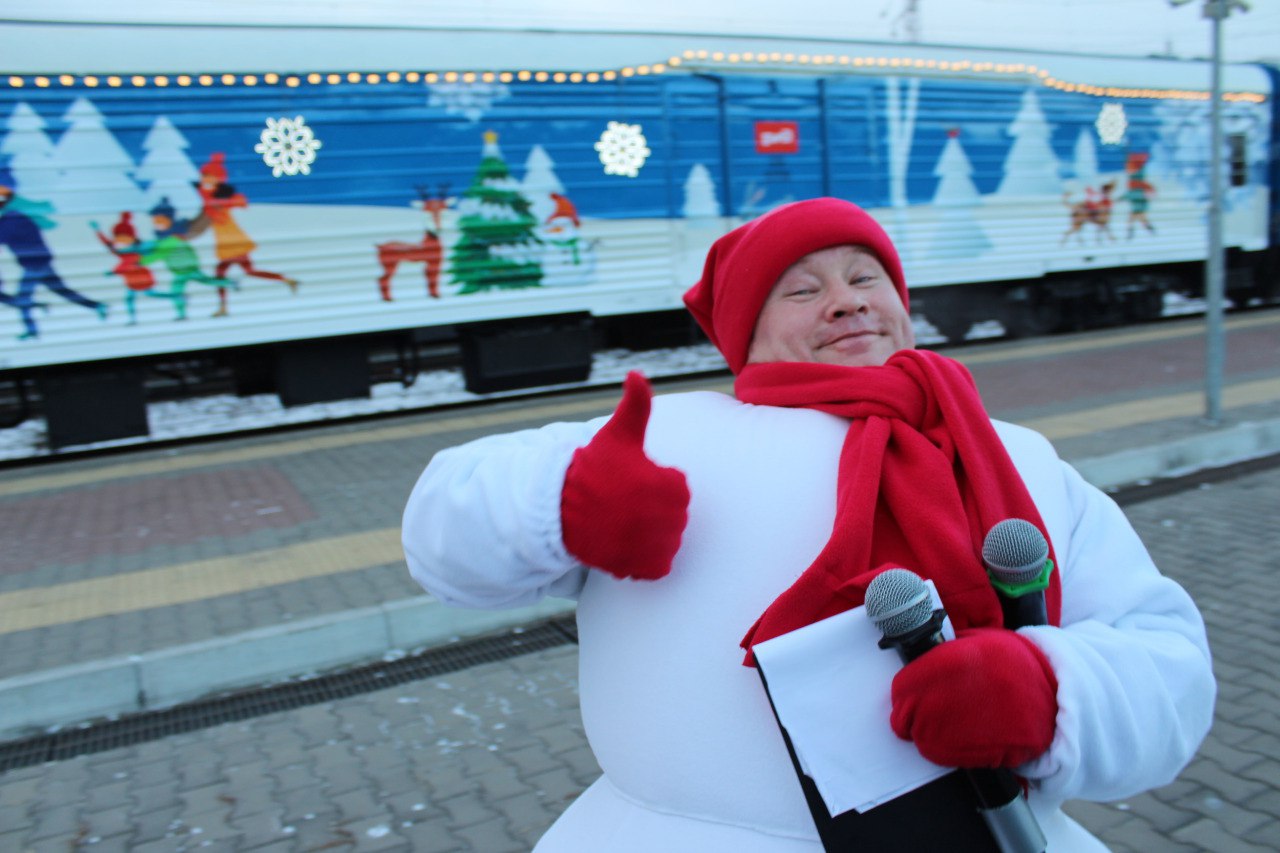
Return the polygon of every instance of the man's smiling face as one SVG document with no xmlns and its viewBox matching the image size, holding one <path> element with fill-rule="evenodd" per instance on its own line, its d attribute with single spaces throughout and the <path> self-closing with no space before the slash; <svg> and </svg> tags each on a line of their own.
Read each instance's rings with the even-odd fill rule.
<svg viewBox="0 0 1280 853">
<path fill-rule="evenodd" d="M 748 363 L 788 362 L 816 362 L 855 366 L 883 365 L 894 352 L 914 347 L 915 341 L 911 321 L 890 277 L 875 255 L 860 246 L 840 245 L 809 253 L 786 270 L 775 283 L 759 315 L 747 359 Z"/>
</svg>

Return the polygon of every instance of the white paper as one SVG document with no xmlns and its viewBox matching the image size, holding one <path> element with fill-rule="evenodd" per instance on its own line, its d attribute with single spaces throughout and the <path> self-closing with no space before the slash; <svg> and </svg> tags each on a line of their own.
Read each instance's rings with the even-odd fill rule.
<svg viewBox="0 0 1280 853">
<path fill-rule="evenodd" d="M 866 615 L 862 606 L 753 646 L 756 660 L 764 673 L 777 714 L 792 741 L 802 768 L 815 782 L 832 816 L 854 809 L 863 812 L 943 776 L 951 770 L 924 759 L 912 743 L 899 739 L 890 727 L 891 681 L 902 665 L 896 650 L 877 647 L 882 635 Z M 944 624 L 944 636 L 953 637 L 949 621 Z M 932 582 L 928 582 L 936 606 L 940 606 Z"/>
</svg>

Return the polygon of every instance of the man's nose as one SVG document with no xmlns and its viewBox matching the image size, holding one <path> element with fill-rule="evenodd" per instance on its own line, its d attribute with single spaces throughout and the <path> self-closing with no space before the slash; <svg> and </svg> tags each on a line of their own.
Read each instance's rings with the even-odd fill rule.
<svg viewBox="0 0 1280 853">
<path fill-rule="evenodd" d="M 829 295 L 825 313 L 829 320 L 836 320 L 852 314 L 866 312 L 868 308 L 864 294 L 856 288 L 843 283 L 828 290 Z"/>
</svg>

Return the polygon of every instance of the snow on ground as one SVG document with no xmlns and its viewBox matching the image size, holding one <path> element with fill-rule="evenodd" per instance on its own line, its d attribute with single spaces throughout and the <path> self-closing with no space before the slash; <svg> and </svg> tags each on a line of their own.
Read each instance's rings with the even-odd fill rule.
<svg viewBox="0 0 1280 853">
<path fill-rule="evenodd" d="M 461 368 L 421 373 L 408 388 L 397 382 L 374 384 L 369 398 L 284 407 L 276 394 L 263 394 L 241 397 L 227 394 L 148 404 L 149 435 L 51 450 L 47 447 L 45 419 L 35 417 L 11 428 L 0 430 L 0 461 L 46 457 L 73 452 L 114 447 L 146 445 L 150 442 L 226 434 L 285 425 L 331 422 L 372 414 L 421 410 L 444 405 L 519 396 L 533 389 L 479 395 L 466 391 Z M 588 381 L 550 387 L 566 389 L 619 384 L 629 370 L 639 370 L 654 378 L 725 369 L 724 360 L 710 343 L 697 346 L 642 352 L 615 350 L 597 353 Z"/>
<path fill-rule="evenodd" d="M 78 451 L 127 446 L 143 446 L 155 441 L 212 436 L 287 425 L 332 422 L 373 414 L 414 411 L 452 404 L 521 396 L 533 388 L 480 395 L 466 391 L 461 368 L 421 373 L 408 388 L 397 382 L 375 384 L 368 399 L 346 400 L 285 408 L 274 393 L 248 396 L 220 395 L 152 403 L 147 406 L 151 435 L 51 450 L 47 447 L 45 419 L 34 418 L 0 432 L 0 461 L 45 458 Z M 727 369 L 723 359 L 710 343 L 647 351 L 609 350 L 596 353 L 591 373 L 587 381 L 549 387 L 568 389 L 620 384 L 628 371 L 639 370 L 652 379 Z M 1178 316 L 1203 313 L 1205 302 L 1167 293 L 1164 316 Z M 945 343 L 945 339 L 921 316 L 912 317 L 918 344 L 926 345 Z M 971 341 L 1003 336 L 1004 330 L 996 321 L 975 324 L 966 337 Z"/>
<path fill-rule="evenodd" d="M 45 419 L 34 418 L 0 432 L 0 461 L 48 457 L 72 452 L 113 447 L 142 446 L 154 441 L 211 436 L 286 425 L 331 422 L 372 414 L 421 410 L 444 405 L 521 396 L 533 388 L 480 395 L 466 391 L 461 368 L 422 372 L 408 388 L 397 382 L 374 384 L 370 398 L 284 407 L 274 393 L 240 397 L 228 394 L 152 403 L 147 406 L 151 435 L 51 450 L 47 447 Z M 653 379 L 726 369 L 724 360 L 710 343 L 649 351 L 609 350 L 597 353 L 587 381 L 549 387 L 567 389 L 620 384 L 628 371 L 639 370 Z M 934 343 L 942 340 L 926 322 L 917 319 L 916 330 L 921 343 Z"/>
</svg>

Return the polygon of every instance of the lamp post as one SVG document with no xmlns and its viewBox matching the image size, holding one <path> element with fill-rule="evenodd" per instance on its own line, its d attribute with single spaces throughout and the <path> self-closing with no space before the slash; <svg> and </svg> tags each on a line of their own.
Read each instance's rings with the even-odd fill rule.
<svg viewBox="0 0 1280 853">
<path fill-rule="evenodd" d="M 1248 11 L 1248 5 L 1242 0 L 1204 0 L 1202 15 L 1212 21 L 1212 65 L 1210 103 L 1211 107 L 1210 181 L 1208 252 L 1205 271 L 1206 319 L 1206 350 L 1205 419 L 1215 426 L 1221 422 L 1221 402 L 1225 357 L 1225 333 L 1223 320 L 1225 293 L 1222 228 L 1223 164 L 1223 139 L 1221 115 L 1222 23 L 1234 10 Z M 1192 0 L 1169 0 L 1175 6 L 1184 5 Z"/>
</svg>

